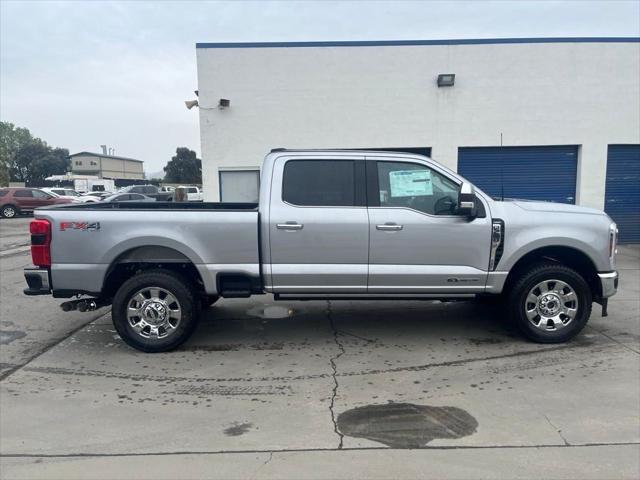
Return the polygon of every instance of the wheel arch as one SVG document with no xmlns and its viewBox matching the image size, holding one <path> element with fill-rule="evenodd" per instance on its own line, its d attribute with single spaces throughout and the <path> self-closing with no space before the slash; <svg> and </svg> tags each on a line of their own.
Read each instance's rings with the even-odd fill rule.
<svg viewBox="0 0 640 480">
<path fill-rule="evenodd" d="M 144 245 L 130 248 L 119 254 L 110 264 L 105 274 L 101 293 L 105 297 L 109 298 L 113 297 L 119 286 L 140 271 L 160 269 L 171 271 L 182 276 L 192 283 L 198 291 L 204 292 L 204 281 L 195 263 L 185 254 L 174 248 L 158 245 Z"/>
<path fill-rule="evenodd" d="M 562 245 L 551 245 L 534 249 L 521 256 L 514 264 L 511 268 L 505 282 L 503 291 L 508 292 L 521 274 L 534 264 L 544 261 L 549 261 L 564 265 L 575 270 L 582 276 L 589 286 L 594 298 L 600 298 L 602 293 L 598 275 L 598 271 L 594 262 L 586 253 L 576 248 Z"/>
</svg>

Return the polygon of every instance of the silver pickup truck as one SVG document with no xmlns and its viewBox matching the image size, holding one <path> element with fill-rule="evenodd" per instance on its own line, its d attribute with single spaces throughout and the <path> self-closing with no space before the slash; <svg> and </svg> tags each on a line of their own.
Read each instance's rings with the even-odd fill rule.
<svg viewBox="0 0 640 480">
<path fill-rule="evenodd" d="M 428 158 L 412 154 L 370 151 L 292 150 L 276 149 L 267 155 L 262 166 L 259 204 L 207 203 L 137 203 L 75 204 L 37 209 L 31 225 L 33 267 L 26 269 L 27 295 L 53 294 L 57 298 L 81 297 L 61 304 L 64 310 L 88 310 L 111 304 L 114 325 L 125 342 L 141 351 L 165 351 L 182 344 L 193 332 L 201 310 L 222 297 L 245 297 L 269 292 L 276 300 L 341 299 L 456 299 L 490 295 L 504 299 L 505 312 L 527 338 L 539 342 L 564 342 L 577 335 L 589 320 L 593 301 L 600 303 L 606 316 L 606 300 L 616 292 L 618 277 L 615 264 L 617 225 L 602 211 L 571 205 L 513 200 L 494 200 L 454 172 Z"/>
</svg>

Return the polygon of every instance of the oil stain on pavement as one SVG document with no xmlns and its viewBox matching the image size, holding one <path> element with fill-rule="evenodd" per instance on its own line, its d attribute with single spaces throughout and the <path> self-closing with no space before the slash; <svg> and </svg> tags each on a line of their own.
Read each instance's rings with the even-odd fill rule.
<svg viewBox="0 0 640 480">
<path fill-rule="evenodd" d="M 225 429 L 224 431 L 225 435 L 230 436 L 238 436 L 242 435 L 246 433 L 250 430 L 253 425 L 250 423 L 237 423 L 232 426 Z"/>
<path fill-rule="evenodd" d="M 337 419 L 339 431 L 344 435 L 376 441 L 393 448 L 421 448 L 436 438 L 451 439 L 458 439 L 475 433 L 478 423 L 474 417 L 464 410 L 456 407 L 447 407 L 425 406 L 406 403 L 389 403 L 354 408 L 341 413 Z"/>
</svg>

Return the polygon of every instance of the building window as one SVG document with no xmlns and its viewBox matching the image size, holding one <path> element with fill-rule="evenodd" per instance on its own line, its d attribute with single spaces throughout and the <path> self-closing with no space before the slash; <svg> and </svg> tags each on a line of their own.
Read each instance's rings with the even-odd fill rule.
<svg viewBox="0 0 640 480">
<path fill-rule="evenodd" d="M 257 203 L 259 195 L 259 178 L 260 174 L 259 170 L 232 170 L 228 171 L 219 171 L 220 198 L 222 202 L 242 202 Z"/>
<path fill-rule="evenodd" d="M 95 161 L 90 161 L 90 165 L 93 166 L 97 166 L 97 162 Z"/>
<path fill-rule="evenodd" d="M 82 161 L 80 161 L 76 160 L 75 163 L 76 166 L 80 166 L 82 165 Z"/>
<path fill-rule="evenodd" d="M 293 160 L 287 162 L 284 169 L 283 190 L 282 197 L 284 201 L 294 205 L 305 206 L 355 206 L 355 162 L 343 160 Z"/>
</svg>

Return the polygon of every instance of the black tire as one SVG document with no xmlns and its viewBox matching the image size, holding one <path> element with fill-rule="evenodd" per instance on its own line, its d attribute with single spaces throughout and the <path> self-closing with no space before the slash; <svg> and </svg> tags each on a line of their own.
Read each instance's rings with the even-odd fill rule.
<svg viewBox="0 0 640 480">
<path fill-rule="evenodd" d="M 208 295 L 210 296 L 205 296 L 201 297 L 200 302 L 201 300 L 201 305 L 202 309 L 204 309 L 208 308 L 214 304 L 218 301 L 220 297 L 216 295 Z"/>
<path fill-rule="evenodd" d="M 509 317 L 516 325 L 523 335 L 530 340 L 540 343 L 560 343 L 568 341 L 578 335 L 588 322 L 592 308 L 592 293 L 587 283 L 579 273 L 572 269 L 561 264 L 551 263 L 540 263 L 532 266 L 518 278 L 508 292 L 507 309 Z M 564 282 L 574 293 L 577 298 L 577 310 L 574 317 L 563 326 L 554 330 L 546 330 L 534 324 L 535 319 L 529 320 L 526 313 L 527 306 L 532 309 L 532 302 L 528 302 L 527 298 L 530 292 L 538 285 L 544 282 L 549 282 L 553 285 L 552 279 Z M 576 305 L 570 302 L 564 305 Z"/>
<path fill-rule="evenodd" d="M 136 349 L 148 353 L 163 352 L 171 350 L 179 346 L 189 338 L 197 326 L 200 312 L 200 302 L 192 284 L 178 274 L 165 270 L 151 270 L 136 275 L 125 282 L 118 290 L 113 300 L 112 307 L 112 317 L 115 328 L 121 337 L 127 344 Z M 178 324 L 163 338 L 150 335 L 145 339 L 145 332 L 140 333 L 134 329 L 127 316 L 127 310 L 137 293 L 147 287 L 158 287 L 165 292 L 169 292 L 178 302 L 172 304 L 180 311 Z"/>
<path fill-rule="evenodd" d="M 4 218 L 13 218 L 17 217 L 20 213 L 19 209 L 16 206 L 9 204 L 3 206 L 0 210 L 0 216 Z"/>
</svg>

